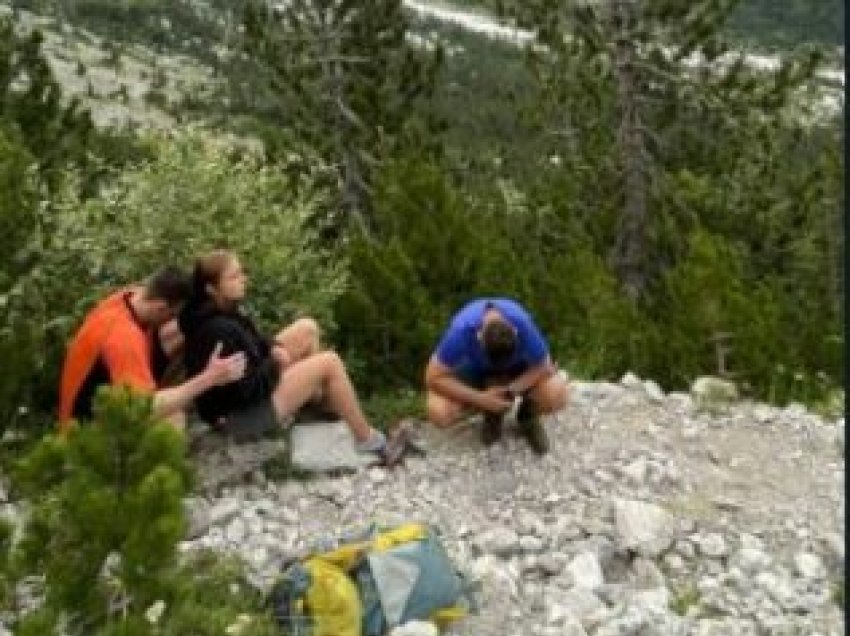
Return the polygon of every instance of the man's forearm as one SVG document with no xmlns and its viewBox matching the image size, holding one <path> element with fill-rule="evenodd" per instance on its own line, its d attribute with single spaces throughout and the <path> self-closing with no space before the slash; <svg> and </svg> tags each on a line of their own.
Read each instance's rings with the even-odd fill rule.
<svg viewBox="0 0 850 636">
<path fill-rule="evenodd" d="M 179 385 L 157 391 L 154 396 L 154 409 L 157 414 L 166 418 L 176 412 L 187 409 L 194 399 L 199 395 L 214 385 L 206 374 L 202 372 Z"/>
<path fill-rule="evenodd" d="M 451 375 L 444 375 L 431 379 L 426 387 L 454 401 L 473 408 L 486 410 L 487 406 L 484 402 L 482 392 L 465 384 L 455 377 Z"/>
<path fill-rule="evenodd" d="M 556 369 L 554 365 L 548 357 L 543 363 L 527 370 L 510 382 L 509 386 L 515 394 L 519 394 L 524 393 L 555 373 Z"/>
</svg>

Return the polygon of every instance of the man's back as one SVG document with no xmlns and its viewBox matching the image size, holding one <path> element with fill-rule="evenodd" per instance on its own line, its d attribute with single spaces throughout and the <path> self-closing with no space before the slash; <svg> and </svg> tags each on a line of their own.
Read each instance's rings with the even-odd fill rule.
<svg viewBox="0 0 850 636">
<path fill-rule="evenodd" d="M 151 369 L 151 352 L 149 332 L 134 314 L 129 300 L 131 292 L 125 289 L 112 294 L 91 310 L 70 343 L 67 351 L 61 379 L 59 417 L 62 428 L 72 418 L 90 418 L 92 401 L 97 388 L 104 384 L 126 384 L 144 391 L 152 391 L 156 389 Z"/>
</svg>

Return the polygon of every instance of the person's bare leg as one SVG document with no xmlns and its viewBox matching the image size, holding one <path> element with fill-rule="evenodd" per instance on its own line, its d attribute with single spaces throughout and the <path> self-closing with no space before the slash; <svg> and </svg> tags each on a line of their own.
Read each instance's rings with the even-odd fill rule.
<svg viewBox="0 0 850 636">
<path fill-rule="evenodd" d="M 448 427 L 456 423 L 467 411 L 462 404 L 451 400 L 433 391 L 428 391 L 426 395 L 426 416 L 427 420 L 437 427 L 442 428 Z"/>
<path fill-rule="evenodd" d="M 272 396 L 273 403 L 280 419 L 284 418 L 292 414 L 315 395 L 317 390 L 321 390 L 330 405 L 346 423 L 357 441 L 362 442 L 369 438 L 373 430 L 365 418 L 348 375 L 338 354 L 329 351 L 316 354 L 294 363 L 282 374 L 281 379 Z"/>
<path fill-rule="evenodd" d="M 284 347 L 289 354 L 290 359 L 293 363 L 320 352 L 321 329 L 314 319 L 305 317 L 297 320 L 280 331 L 275 337 L 275 342 Z"/>
<path fill-rule="evenodd" d="M 566 407 L 569 395 L 569 388 L 567 382 L 556 372 L 544 379 L 531 389 L 529 396 L 534 406 L 535 411 L 540 414 L 551 413 L 562 409 Z"/>
</svg>

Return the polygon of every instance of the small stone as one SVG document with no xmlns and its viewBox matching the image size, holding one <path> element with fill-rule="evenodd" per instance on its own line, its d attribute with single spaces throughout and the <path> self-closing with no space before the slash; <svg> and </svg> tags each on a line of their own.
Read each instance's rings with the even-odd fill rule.
<svg viewBox="0 0 850 636">
<path fill-rule="evenodd" d="M 573 582 L 577 587 L 590 590 L 594 590 L 604 583 L 603 572 L 596 554 L 585 552 L 576 556 L 567 566 L 567 571 L 571 574 Z"/>
<path fill-rule="evenodd" d="M 638 485 L 645 483 L 647 472 L 647 462 L 645 458 L 640 458 L 621 468 L 622 474 Z"/>
<path fill-rule="evenodd" d="M 486 553 L 490 553 L 505 558 L 509 557 L 519 552 L 519 538 L 515 531 L 508 528 L 501 527 L 497 527 L 486 532 L 479 537 L 477 543 L 481 550 Z"/>
<path fill-rule="evenodd" d="M 691 393 L 700 404 L 719 404 L 731 402 L 737 400 L 738 396 L 738 392 L 736 387 L 733 383 L 711 376 L 703 376 L 696 379 L 691 386 Z"/>
<path fill-rule="evenodd" d="M 675 573 L 680 573 L 685 571 L 685 563 L 682 557 L 678 554 L 671 552 L 664 556 L 664 564 L 667 569 Z"/>
<path fill-rule="evenodd" d="M 757 548 L 745 547 L 740 549 L 735 556 L 735 561 L 742 570 L 751 574 L 761 570 L 770 565 L 770 557 L 765 553 Z"/>
<path fill-rule="evenodd" d="M 782 411 L 783 417 L 793 420 L 797 420 L 802 418 L 807 415 L 807 410 L 805 406 L 799 403 L 794 403 L 792 402 L 785 407 Z"/>
<path fill-rule="evenodd" d="M 817 555 L 810 553 L 799 553 L 794 557 L 795 569 L 798 574 L 805 579 L 809 579 L 816 580 L 825 578 L 826 574 L 826 570 L 821 559 Z"/>
<path fill-rule="evenodd" d="M 652 560 L 641 558 L 636 558 L 632 565 L 632 570 L 635 588 L 644 590 L 664 587 L 666 583 L 664 576 Z"/>
<path fill-rule="evenodd" d="M 753 417 L 758 424 L 766 424 L 774 420 L 776 416 L 775 410 L 768 406 L 764 405 L 760 405 L 753 409 Z"/>
<path fill-rule="evenodd" d="M 228 542 L 237 546 L 241 545 L 245 539 L 246 535 L 246 523 L 240 518 L 236 518 L 229 524 L 225 530 L 225 538 Z"/>
<path fill-rule="evenodd" d="M 242 503 L 234 498 L 227 497 L 218 501 L 209 511 L 209 525 L 223 525 L 239 514 L 242 507 Z"/>
<path fill-rule="evenodd" d="M 616 500 L 615 505 L 616 533 L 621 548 L 634 550 L 641 554 L 653 558 L 660 554 L 669 547 L 673 540 L 673 518 L 661 508 L 653 504 L 638 501 Z"/>
<path fill-rule="evenodd" d="M 562 559 L 559 559 L 552 555 L 541 555 L 537 560 L 537 566 L 546 576 L 558 576 L 564 569 L 564 563 Z"/>
<path fill-rule="evenodd" d="M 694 559 L 696 555 L 696 551 L 693 544 L 687 540 L 684 539 L 676 541 L 674 547 L 675 551 L 685 559 L 690 560 Z"/>
<path fill-rule="evenodd" d="M 387 478 L 386 471 L 382 469 L 378 468 L 374 468 L 369 470 L 369 477 L 372 482 L 376 484 L 380 484 L 385 482 Z"/>
<path fill-rule="evenodd" d="M 388 636 L 439 636 L 439 631 L 433 623 L 425 621 L 414 620 L 398 626 L 393 629 Z"/>
<path fill-rule="evenodd" d="M 709 619 L 701 619 L 698 621 L 694 636 L 755 636 L 758 632 L 755 624 L 751 620 L 732 618 L 721 618 L 719 619 L 711 618 Z"/>
<path fill-rule="evenodd" d="M 665 396 L 658 384 L 651 380 L 647 380 L 643 382 L 643 388 L 651 402 L 660 403 L 664 401 Z"/>
<path fill-rule="evenodd" d="M 543 551 L 545 546 L 543 541 L 540 537 L 529 535 L 525 535 L 519 538 L 519 547 L 522 552 L 527 553 L 539 553 Z"/>
<path fill-rule="evenodd" d="M 627 388 L 633 389 L 638 388 L 642 388 L 643 384 L 641 380 L 637 375 L 630 371 L 623 375 L 620 381 L 621 385 Z"/>
<path fill-rule="evenodd" d="M 588 619 L 605 608 L 604 604 L 597 595 L 590 590 L 585 588 L 573 587 L 565 592 L 559 599 L 559 603 L 566 613 L 575 617 L 580 620 L 583 625 L 587 626 Z"/>
<path fill-rule="evenodd" d="M 728 551 L 726 543 L 722 536 L 716 533 L 703 534 L 691 536 L 691 541 L 696 545 L 698 550 L 701 555 L 711 558 L 720 558 L 726 555 Z"/>
</svg>

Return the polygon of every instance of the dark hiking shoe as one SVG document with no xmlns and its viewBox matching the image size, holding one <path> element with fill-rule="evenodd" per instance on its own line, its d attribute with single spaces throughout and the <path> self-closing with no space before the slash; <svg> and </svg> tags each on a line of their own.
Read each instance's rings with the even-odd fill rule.
<svg viewBox="0 0 850 636">
<path fill-rule="evenodd" d="M 546 432 L 538 414 L 534 411 L 533 406 L 529 400 L 525 399 L 519 409 L 517 416 L 518 427 L 519 431 L 527 440 L 529 445 L 536 454 L 541 455 L 546 454 L 549 449 L 549 440 Z"/>
<path fill-rule="evenodd" d="M 503 418 L 503 414 L 485 413 L 482 430 L 482 443 L 486 446 L 490 446 L 501 439 L 502 435 Z"/>
<path fill-rule="evenodd" d="M 424 455 L 424 451 L 420 447 L 415 444 L 416 438 L 415 424 L 410 420 L 403 420 L 389 430 L 386 437 L 386 441 L 380 453 L 380 461 L 376 464 L 384 467 L 391 468 L 403 462 L 404 458 L 409 454 L 417 454 Z"/>
</svg>

